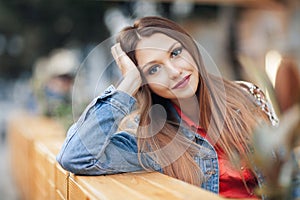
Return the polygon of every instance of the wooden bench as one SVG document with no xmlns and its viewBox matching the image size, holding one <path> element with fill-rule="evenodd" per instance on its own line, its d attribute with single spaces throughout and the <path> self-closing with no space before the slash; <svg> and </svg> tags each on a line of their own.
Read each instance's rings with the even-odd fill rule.
<svg viewBox="0 0 300 200">
<path fill-rule="evenodd" d="M 129 200 L 142 199 L 148 200 L 163 199 L 181 200 L 190 199 L 201 199 L 218 200 L 223 198 L 200 188 L 162 174 L 155 172 L 150 173 L 146 172 L 127 173 L 111 175 L 95 176 L 77 176 L 66 171 L 56 162 L 55 157 L 61 147 L 65 137 L 65 131 L 61 125 L 53 120 L 44 117 L 32 116 L 22 113 L 11 115 L 8 125 L 8 133 L 11 159 L 10 160 L 14 179 L 20 193 L 20 198 L 27 200 L 39 199 L 76 200 L 107 200 L 113 199 L 120 200 L 131 199 Z"/>
</svg>

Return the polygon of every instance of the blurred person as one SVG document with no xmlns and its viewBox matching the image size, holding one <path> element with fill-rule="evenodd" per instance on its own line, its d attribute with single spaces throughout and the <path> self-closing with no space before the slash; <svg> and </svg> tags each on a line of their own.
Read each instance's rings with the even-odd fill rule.
<svg viewBox="0 0 300 200">
<path fill-rule="evenodd" d="M 144 170 L 157 171 L 203 188 L 227 198 L 258 198 L 254 192 L 255 188 L 263 185 L 263 175 L 250 166 L 252 149 L 251 136 L 253 129 L 262 122 L 274 125 L 278 123 L 277 118 L 271 106 L 267 101 L 262 91 L 256 85 L 246 82 L 232 82 L 216 76 L 207 72 L 197 45 L 191 36 L 183 29 L 175 23 L 167 19 L 159 17 L 145 17 L 136 21 L 133 26 L 124 28 L 118 35 L 117 42 L 112 48 L 112 54 L 123 75 L 122 79 L 116 88 L 111 86 L 93 100 L 83 113 L 77 122 L 69 128 L 66 139 L 57 159 L 63 168 L 73 173 L 81 175 L 101 175 Z M 236 156 L 242 160 L 237 161 Z"/>
<path fill-rule="evenodd" d="M 277 72 L 275 82 L 275 91 L 279 106 L 281 112 L 285 112 L 297 103 L 300 103 L 300 70 L 297 65 L 296 60 L 289 56 L 284 56 L 282 59 Z"/>
<path fill-rule="evenodd" d="M 66 117 L 71 121 L 71 95 L 74 79 L 76 68 L 78 65 L 78 61 L 76 56 L 71 50 L 63 49 L 56 49 L 47 57 L 41 58 L 36 62 L 34 72 L 34 79 L 33 81 L 35 93 L 37 97 L 37 106 L 35 109 L 36 112 L 50 117 L 56 117 L 62 119 Z"/>
</svg>

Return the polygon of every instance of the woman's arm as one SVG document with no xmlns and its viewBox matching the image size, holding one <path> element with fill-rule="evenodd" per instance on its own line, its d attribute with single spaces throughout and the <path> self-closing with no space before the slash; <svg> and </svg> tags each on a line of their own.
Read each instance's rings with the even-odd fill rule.
<svg viewBox="0 0 300 200">
<path fill-rule="evenodd" d="M 91 174 L 89 175 L 116 173 L 141 170 L 143 169 L 138 161 L 137 152 L 137 145 L 135 136 L 124 131 L 118 133 L 118 126 L 125 116 L 129 115 L 133 111 L 136 100 L 133 97 L 141 85 L 142 81 L 140 73 L 135 65 L 122 49 L 118 42 L 111 49 L 112 54 L 123 75 L 123 79 L 116 90 L 113 86 L 109 87 L 101 96 L 95 99 L 87 108 L 78 121 L 69 129 L 66 140 L 60 152 L 56 158 L 63 168 L 77 174 Z M 159 170 L 161 169 L 150 160 L 143 160 L 145 166 Z"/>
<path fill-rule="evenodd" d="M 83 174 L 94 175 L 115 173 L 142 170 L 137 158 L 137 148 L 135 135 L 124 132 L 117 132 L 119 122 L 134 109 L 135 103 L 135 99 L 124 92 L 119 91 L 111 86 L 100 96 L 93 101 L 75 124 L 74 123 L 68 131 L 67 137 L 62 148 L 57 157 L 57 160 L 64 169 L 76 174 Z"/>
</svg>

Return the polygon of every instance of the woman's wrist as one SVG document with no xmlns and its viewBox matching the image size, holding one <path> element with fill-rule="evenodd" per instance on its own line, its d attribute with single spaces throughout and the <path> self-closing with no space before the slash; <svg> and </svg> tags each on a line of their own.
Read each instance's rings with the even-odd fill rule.
<svg viewBox="0 0 300 200">
<path fill-rule="evenodd" d="M 124 78 L 118 86 L 117 89 L 118 90 L 122 91 L 130 95 L 130 96 L 134 96 L 138 90 L 141 85 L 141 81 L 142 82 L 140 78 L 135 78 L 127 76 L 124 77 Z"/>
</svg>

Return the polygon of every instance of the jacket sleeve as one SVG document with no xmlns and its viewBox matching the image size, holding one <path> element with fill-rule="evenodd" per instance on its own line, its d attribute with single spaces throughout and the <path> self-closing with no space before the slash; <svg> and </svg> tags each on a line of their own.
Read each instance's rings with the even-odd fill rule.
<svg viewBox="0 0 300 200">
<path fill-rule="evenodd" d="M 137 152 L 137 145 L 135 135 L 125 132 L 117 132 L 119 122 L 134 109 L 134 107 L 136 100 L 124 92 L 118 91 L 111 85 L 102 95 L 94 99 L 84 112 L 76 123 L 72 125 L 68 131 L 66 139 L 61 150 L 57 156 L 57 160 L 63 168 L 73 173 L 78 174 L 93 175 L 108 174 L 125 172 L 143 170 L 138 161 Z"/>
</svg>

